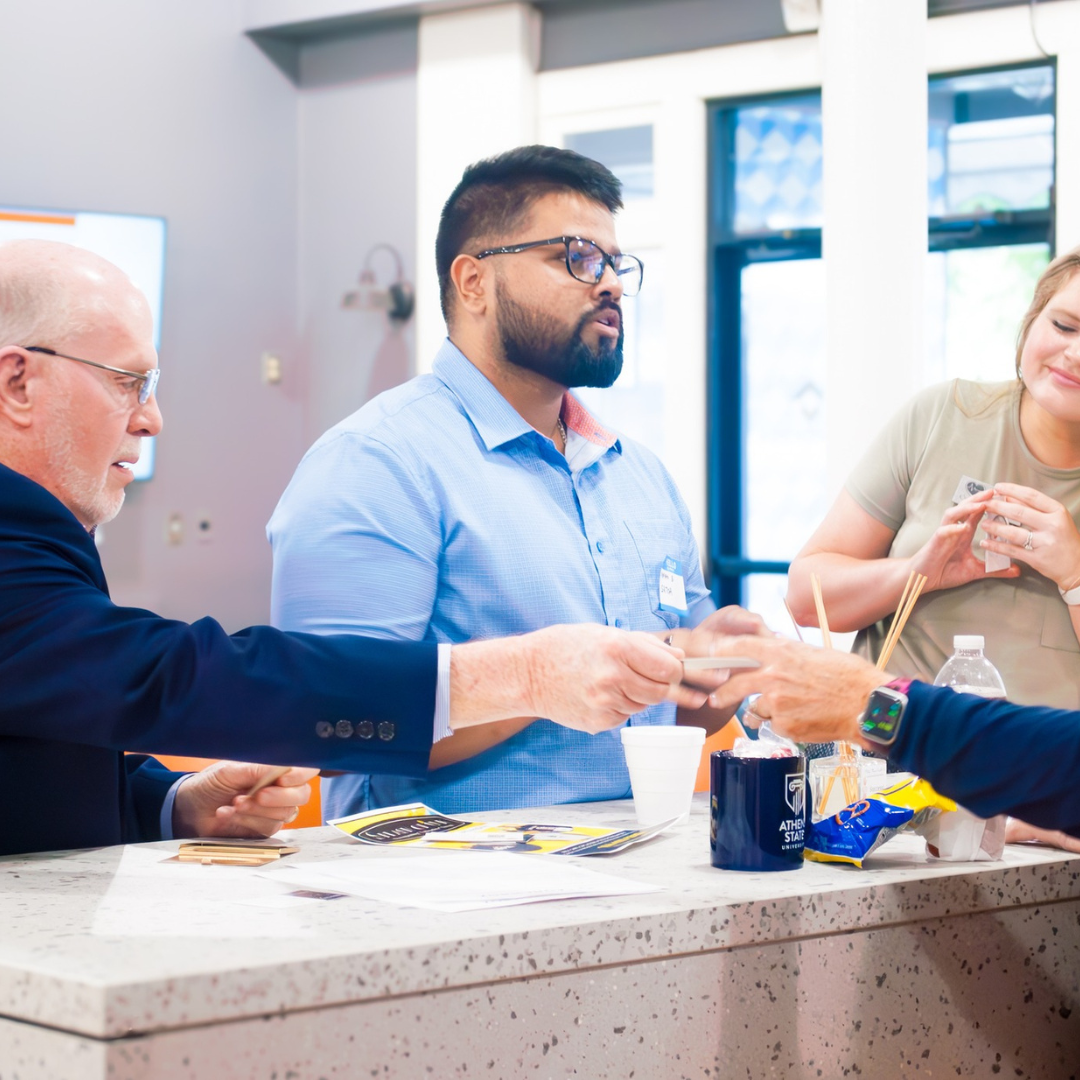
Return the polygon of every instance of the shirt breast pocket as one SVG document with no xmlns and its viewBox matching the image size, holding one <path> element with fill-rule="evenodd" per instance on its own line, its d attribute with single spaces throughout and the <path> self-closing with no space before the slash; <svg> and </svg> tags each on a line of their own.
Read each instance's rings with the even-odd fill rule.
<svg viewBox="0 0 1080 1080">
<path fill-rule="evenodd" d="M 1040 640 L 1040 645 L 1045 648 L 1075 653 L 1080 652 L 1080 645 L 1069 614 L 1069 607 L 1056 595 L 1046 597 Z"/>
<path fill-rule="evenodd" d="M 680 626 L 680 615 L 674 611 L 660 609 L 660 573 L 665 558 L 670 557 L 683 562 L 683 571 L 685 575 L 684 539 L 676 521 L 664 521 L 623 523 L 638 553 L 645 591 L 641 594 L 641 610 L 634 612 L 635 627 L 646 629 L 672 629 Z"/>
</svg>

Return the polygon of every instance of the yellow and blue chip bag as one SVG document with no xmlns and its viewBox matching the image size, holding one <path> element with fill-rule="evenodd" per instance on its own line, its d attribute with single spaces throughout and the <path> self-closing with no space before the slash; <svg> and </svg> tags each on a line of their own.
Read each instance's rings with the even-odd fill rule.
<svg viewBox="0 0 1080 1080">
<path fill-rule="evenodd" d="M 839 862 L 861 867 L 864 859 L 901 830 L 919 828 L 943 810 L 955 810 L 956 803 L 938 794 L 929 783 L 917 777 L 906 775 L 890 786 L 850 805 L 828 818 L 807 824 L 804 853 L 806 859 L 823 862 Z"/>
</svg>

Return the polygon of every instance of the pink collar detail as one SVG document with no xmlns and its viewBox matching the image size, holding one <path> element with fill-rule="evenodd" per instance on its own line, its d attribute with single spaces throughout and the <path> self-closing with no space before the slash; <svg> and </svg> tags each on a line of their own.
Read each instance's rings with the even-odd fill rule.
<svg viewBox="0 0 1080 1080">
<path fill-rule="evenodd" d="M 593 443 L 609 448 L 617 442 L 617 435 L 600 425 L 574 396 L 568 392 L 564 396 L 561 412 L 561 417 L 566 426 Z"/>
</svg>

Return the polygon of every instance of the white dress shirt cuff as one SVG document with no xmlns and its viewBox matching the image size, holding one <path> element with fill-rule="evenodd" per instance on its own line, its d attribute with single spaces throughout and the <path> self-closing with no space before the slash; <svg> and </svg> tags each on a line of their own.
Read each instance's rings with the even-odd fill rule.
<svg viewBox="0 0 1080 1080">
<path fill-rule="evenodd" d="M 438 660 L 436 694 L 434 716 L 433 743 L 450 736 L 452 732 L 450 724 L 450 667 L 451 645 L 447 643 L 440 643 L 437 647 Z"/>
</svg>

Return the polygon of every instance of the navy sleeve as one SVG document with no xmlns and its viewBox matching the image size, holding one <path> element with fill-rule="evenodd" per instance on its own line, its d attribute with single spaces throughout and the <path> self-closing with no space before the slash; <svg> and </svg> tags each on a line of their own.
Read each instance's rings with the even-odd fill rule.
<svg viewBox="0 0 1080 1080">
<path fill-rule="evenodd" d="M 167 794 L 174 784 L 185 773 L 170 771 L 153 757 L 139 755 L 127 755 L 124 759 L 124 832 L 127 842 L 146 842 L 161 840 L 160 810 Z"/>
<path fill-rule="evenodd" d="M 930 781 L 936 789 L 983 818 L 1006 812 L 1032 824 L 1080 835 L 1080 712 L 1014 704 L 1001 700 L 989 700 L 913 681 L 908 692 L 909 702 L 890 759 Z"/>
<path fill-rule="evenodd" d="M 125 751 L 188 755 L 424 776 L 433 736 L 437 659 L 435 643 L 380 641 L 355 635 L 317 636 L 254 626 L 232 636 L 210 618 L 190 624 L 160 617 L 149 611 L 115 605 L 109 597 L 93 541 L 57 500 L 32 482 L 0 467 L 0 727 L 0 737 Z"/>
</svg>

